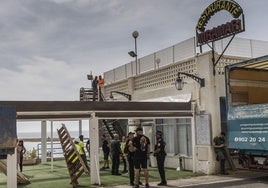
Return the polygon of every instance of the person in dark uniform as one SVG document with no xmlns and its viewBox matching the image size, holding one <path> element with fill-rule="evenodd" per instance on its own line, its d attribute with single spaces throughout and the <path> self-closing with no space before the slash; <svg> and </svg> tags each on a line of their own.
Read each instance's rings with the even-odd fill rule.
<svg viewBox="0 0 268 188">
<path fill-rule="evenodd" d="M 225 141 L 225 133 L 223 132 L 221 132 L 219 136 L 214 137 L 213 141 L 213 145 L 216 156 L 216 160 L 220 162 L 220 166 L 221 174 L 228 174 L 225 171 L 225 157 L 224 153 Z"/>
<path fill-rule="evenodd" d="M 161 182 L 157 185 L 160 186 L 165 186 L 167 185 L 167 181 L 166 181 L 164 165 L 166 155 L 165 148 L 166 143 L 164 141 L 162 137 L 162 133 L 161 131 L 157 131 L 156 134 L 156 144 L 154 148 L 154 156 L 156 157 L 158 169 L 161 180 Z"/>
<path fill-rule="evenodd" d="M 101 138 L 103 142 L 102 143 L 102 148 L 104 157 L 104 161 L 103 166 L 101 169 L 101 170 L 108 169 L 109 169 L 109 157 L 110 149 L 109 144 L 108 142 L 105 134 L 103 134 Z"/>
<path fill-rule="evenodd" d="M 120 146 L 121 144 L 119 139 L 119 135 L 118 134 L 114 134 L 114 138 L 111 143 L 111 147 L 112 169 L 111 171 L 112 175 L 122 175 L 119 173 L 120 157 L 122 154 Z"/>
<path fill-rule="evenodd" d="M 145 188 L 149 188 L 149 175 L 147 165 L 147 160 L 149 156 L 150 152 L 150 142 L 149 138 L 144 135 L 143 134 L 143 129 L 140 127 L 139 126 L 136 130 L 136 135 L 133 140 L 133 142 L 130 141 L 129 144 L 130 148 L 129 146 L 131 152 L 134 152 L 134 157 L 135 177 L 135 188 L 139 188 L 140 173 L 140 169 L 142 168 L 144 172 L 144 177 L 146 184 L 145 183 Z"/>
<path fill-rule="evenodd" d="M 130 185 L 133 186 L 134 186 L 134 159 L 133 161 L 134 156 L 134 152 L 131 152 L 129 148 L 130 144 L 128 143 L 133 142 L 134 134 L 136 133 L 130 132 L 128 134 L 128 138 L 126 142 L 125 149 L 125 151 L 123 151 L 127 154 L 127 158 L 129 166 L 128 165 L 129 169 L 128 168 L 129 175 Z"/>
</svg>

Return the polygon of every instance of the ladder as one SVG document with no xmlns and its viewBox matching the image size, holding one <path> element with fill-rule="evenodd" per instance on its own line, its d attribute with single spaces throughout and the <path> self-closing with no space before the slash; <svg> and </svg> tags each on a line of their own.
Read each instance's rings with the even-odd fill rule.
<svg viewBox="0 0 268 188">
<path fill-rule="evenodd" d="M 31 183 L 29 179 L 21 172 L 17 172 L 17 183 L 22 184 L 29 184 Z M 0 160 L 0 172 L 2 171 L 6 176 L 7 174 L 7 164 L 6 160 Z"/>
<path fill-rule="evenodd" d="M 72 139 L 65 125 L 63 123 L 61 129 L 57 129 L 58 134 L 62 148 L 64 157 L 66 161 L 67 167 L 71 181 L 70 184 L 74 185 L 73 186 L 73 188 L 76 188 L 78 184 L 78 179 L 83 173 L 84 172 L 87 174 L 89 174 L 89 172 L 86 167 L 83 160 L 78 152 Z"/>
</svg>

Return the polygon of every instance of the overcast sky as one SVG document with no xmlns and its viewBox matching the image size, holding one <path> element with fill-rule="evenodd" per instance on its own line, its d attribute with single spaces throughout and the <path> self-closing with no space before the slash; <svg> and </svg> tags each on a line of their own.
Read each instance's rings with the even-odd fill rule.
<svg viewBox="0 0 268 188">
<path fill-rule="evenodd" d="M 94 0 L 1 0 L 0 17 L 0 100 L 79 100 L 79 88 L 90 86 L 86 76 L 91 70 L 95 76 L 134 60 L 126 53 L 134 48 L 134 40 L 131 33 L 136 30 L 139 32 L 138 43 L 138 55 L 142 57 L 178 43 L 195 36 L 195 27 L 202 12 L 214 0 Z M 246 27 L 246 31 L 237 36 L 240 37 L 268 41 L 267 31 L 268 5 L 268 0 L 236 0 L 244 10 Z"/>
</svg>

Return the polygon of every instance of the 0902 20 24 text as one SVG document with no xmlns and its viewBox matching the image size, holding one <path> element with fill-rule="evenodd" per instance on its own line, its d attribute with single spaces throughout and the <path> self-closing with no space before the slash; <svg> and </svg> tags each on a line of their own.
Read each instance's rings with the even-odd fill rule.
<svg viewBox="0 0 268 188">
<path fill-rule="evenodd" d="M 257 142 L 261 143 L 266 142 L 266 138 L 264 137 L 234 137 L 234 141 L 237 142 L 248 142 L 253 143 Z"/>
</svg>

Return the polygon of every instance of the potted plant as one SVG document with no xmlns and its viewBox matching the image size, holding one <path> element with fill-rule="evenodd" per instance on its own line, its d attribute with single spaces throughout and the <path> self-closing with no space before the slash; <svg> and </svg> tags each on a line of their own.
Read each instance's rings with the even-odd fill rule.
<svg viewBox="0 0 268 188">
<path fill-rule="evenodd" d="M 33 147 L 33 150 L 26 151 L 25 155 L 24 153 L 23 165 L 31 165 L 36 164 L 37 161 L 36 156 L 36 151 Z"/>
</svg>

